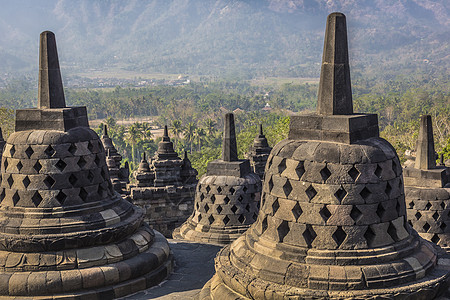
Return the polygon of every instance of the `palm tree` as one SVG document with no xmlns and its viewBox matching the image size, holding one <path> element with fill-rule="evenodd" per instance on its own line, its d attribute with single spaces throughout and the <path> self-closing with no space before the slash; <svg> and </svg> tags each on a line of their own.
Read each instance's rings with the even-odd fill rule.
<svg viewBox="0 0 450 300">
<path fill-rule="evenodd" d="M 194 136 L 196 137 L 198 145 L 198 151 L 202 150 L 201 149 L 201 146 L 203 138 L 206 134 L 205 130 L 201 127 L 197 127 L 194 132 Z"/>
<path fill-rule="evenodd" d="M 150 140 L 153 136 L 152 132 L 151 131 L 151 125 L 147 122 L 143 122 L 140 126 L 141 132 L 142 130 L 142 138 L 146 140 Z"/>
<path fill-rule="evenodd" d="M 204 121 L 204 125 L 206 130 L 206 133 L 211 136 L 212 135 L 213 135 L 216 130 L 215 126 L 217 125 L 216 122 L 209 118 Z"/>
<path fill-rule="evenodd" d="M 128 145 L 131 146 L 132 150 L 132 160 L 134 164 L 136 163 L 135 156 L 135 147 L 142 135 L 142 132 L 139 127 L 140 127 L 139 123 L 135 123 L 128 127 L 128 130 L 125 135 L 125 140 Z"/>
<path fill-rule="evenodd" d="M 192 153 L 192 141 L 193 141 L 196 128 L 196 126 L 193 122 L 189 122 L 185 128 L 184 136 L 186 140 L 190 145 L 190 153 Z"/>
</svg>

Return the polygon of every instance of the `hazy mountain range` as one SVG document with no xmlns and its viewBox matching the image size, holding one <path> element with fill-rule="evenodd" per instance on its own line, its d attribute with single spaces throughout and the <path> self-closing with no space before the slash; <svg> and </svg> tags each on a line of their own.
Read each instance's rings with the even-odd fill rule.
<svg viewBox="0 0 450 300">
<path fill-rule="evenodd" d="M 37 71 L 39 32 L 49 30 L 55 32 L 62 66 L 66 72 L 74 74 L 83 70 L 121 68 L 143 72 L 153 72 L 212 75 L 217 76 L 286 76 L 317 77 L 319 73 L 326 15 L 334 11 L 341 11 L 347 15 L 352 66 L 354 73 L 377 74 L 395 74 L 421 72 L 441 74 L 450 68 L 450 0 L 213 0 L 38 0 L 3 0 L 0 12 L 0 73 L 22 74 Z"/>
</svg>

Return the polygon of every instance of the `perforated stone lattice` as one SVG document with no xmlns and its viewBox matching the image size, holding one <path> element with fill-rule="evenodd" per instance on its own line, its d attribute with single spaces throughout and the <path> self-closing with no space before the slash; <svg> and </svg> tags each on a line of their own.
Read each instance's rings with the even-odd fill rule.
<svg viewBox="0 0 450 300">
<path fill-rule="evenodd" d="M 54 146 L 50 145 L 17 145 L 6 144 L 4 155 L 2 159 L 2 171 L 6 180 L 1 181 L 1 206 L 37 207 L 42 208 L 58 206 L 69 206 L 109 199 L 113 194 L 104 157 L 104 149 L 99 139 L 85 142 L 59 144 Z"/>
</svg>

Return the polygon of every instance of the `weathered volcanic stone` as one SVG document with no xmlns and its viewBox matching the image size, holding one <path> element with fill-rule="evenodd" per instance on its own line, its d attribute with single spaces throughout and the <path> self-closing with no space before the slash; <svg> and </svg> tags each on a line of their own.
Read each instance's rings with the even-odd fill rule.
<svg viewBox="0 0 450 300">
<path fill-rule="evenodd" d="M 168 129 L 165 125 L 164 134 L 162 140 L 158 145 L 158 149 L 154 158 L 148 162 L 144 152 L 142 160 L 134 176 L 137 182 L 136 186 L 129 185 L 130 195 L 128 198 L 131 202 L 145 209 L 145 221 L 162 233 L 167 237 L 171 237 L 174 229 L 182 224 L 189 216 L 193 209 L 195 192 L 197 171 L 193 169 L 185 151 L 184 160 L 180 159 L 175 151 L 168 135 Z"/>
<path fill-rule="evenodd" d="M 220 244 L 229 244 L 246 231 L 257 218 L 260 203 L 261 181 L 259 177 L 250 170 L 249 160 L 238 160 L 234 123 L 234 117 L 231 113 L 225 116 L 224 142 L 222 159 L 208 163 L 206 175 L 201 178 L 197 186 L 195 197 L 194 211 L 188 220 L 180 227 L 175 230 L 173 234 L 174 238 L 186 239 L 193 241 Z"/>
<path fill-rule="evenodd" d="M 263 133 L 262 124 L 260 124 L 259 130 L 259 134 L 254 140 L 253 144 L 250 149 L 249 153 L 246 154 L 246 156 L 250 161 L 251 167 L 254 173 L 256 174 L 263 180 L 264 175 L 264 171 L 267 160 L 272 149 L 268 144 L 268 141 Z"/>
<path fill-rule="evenodd" d="M 323 124 L 336 120 L 336 115 L 350 123 L 349 127 L 336 128 L 335 133 L 342 131 L 344 136 L 355 130 L 352 125 L 352 107 L 348 93 L 350 89 L 348 62 L 338 59 L 343 68 L 339 74 L 344 80 L 336 80 L 325 87 L 319 95 L 319 107 L 328 106 L 326 95 L 333 93 L 347 95 L 333 100 L 331 111 L 335 115 L 319 110 L 317 117 L 303 119 L 303 131 L 298 130 L 299 122 L 291 122 L 289 138 L 280 142 L 272 149 L 266 168 L 260 211 L 256 222 L 236 241 L 222 249 L 216 258 L 216 273 L 202 290 L 200 299 L 423 299 L 432 299 L 446 291 L 450 271 L 449 256 L 443 250 L 420 238 L 406 221 L 402 169 L 394 148 L 386 141 L 378 136 L 378 130 L 362 134 L 344 142 L 336 142 L 336 135 L 324 135 L 313 140 L 308 132 L 315 129 L 319 118 Z M 348 56 L 338 51 L 346 50 L 345 17 L 342 13 L 334 13 L 328 16 L 321 80 L 329 80 L 336 75 L 336 67 L 327 58 L 334 55 Z M 377 125 L 375 115 L 357 115 L 360 121 Z"/>
<path fill-rule="evenodd" d="M 125 195 L 127 194 L 127 185 L 129 182 L 129 178 L 130 174 L 128 162 L 125 163 L 124 167 L 120 167 L 122 159 L 122 157 L 114 146 L 112 141 L 108 134 L 107 124 L 105 124 L 103 128 L 103 134 L 101 140 L 107 154 L 107 163 L 113 187 L 118 193 Z"/>
<path fill-rule="evenodd" d="M 420 236 L 433 242 L 450 252 L 450 186 L 449 182 L 450 176 L 450 169 L 442 165 L 436 167 L 436 157 L 434 147 L 434 142 L 431 116 L 425 115 L 421 117 L 421 124 L 417 146 L 418 149 L 414 167 L 411 166 L 404 168 L 404 176 L 407 214 L 409 223 L 418 232 Z"/>
<path fill-rule="evenodd" d="M 4 147 L 6 143 L 6 142 L 3 137 L 2 129 L 0 127 L 0 156 L 2 155 Z"/>
<path fill-rule="evenodd" d="M 122 198 L 113 189 L 105 159 L 105 153 L 98 135 L 88 127 L 85 107 L 79 108 L 78 122 L 65 122 L 72 118 L 64 113 L 73 109 L 65 107 L 54 34 L 50 32 L 42 32 L 41 37 L 39 96 L 38 109 L 18 110 L 16 117 L 16 131 L 7 139 L 1 165 L 0 241 L 0 296 L 7 298 L 51 298 L 110 299 L 123 296 L 157 284 L 166 278 L 172 269 L 172 256 L 166 239 L 159 233 L 152 230 L 143 220 L 143 211 Z M 33 117 L 38 112 L 42 118 L 36 123 L 27 123 L 27 115 Z M 63 112 L 58 122 L 51 118 L 54 112 Z M 67 128 L 60 124 L 71 124 Z"/>
</svg>

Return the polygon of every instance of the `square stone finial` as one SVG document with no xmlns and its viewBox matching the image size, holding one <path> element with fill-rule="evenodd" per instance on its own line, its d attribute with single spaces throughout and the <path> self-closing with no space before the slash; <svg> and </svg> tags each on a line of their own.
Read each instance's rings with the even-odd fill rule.
<svg viewBox="0 0 450 300">
<path fill-rule="evenodd" d="M 329 15 L 327 19 L 319 87 L 317 109 L 317 113 L 309 115 L 299 115 L 291 117 L 290 128 L 288 138 L 293 139 L 314 140 L 345 143 L 351 144 L 369 138 L 379 136 L 378 118 L 376 114 L 353 114 L 353 108 L 347 40 L 346 18 L 344 14 L 336 12 Z"/>
<path fill-rule="evenodd" d="M 232 161 L 238 161 L 237 147 L 235 131 L 234 115 L 231 113 L 227 113 L 225 116 L 225 121 L 223 137 L 222 158 L 223 161 L 231 162 Z"/>
<path fill-rule="evenodd" d="M 78 126 L 89 127 L 87 115 L 86 107 L 66 107 L 65 99 L 57 51 L 55 35 L 49 31 L 43 31 L 40 36 L 39 71 L 38 94 L 38 107 L 30 109 L 17 109 L 16 115 L 15 131 L 36 130 L 48 130 L 67 131 Z"/>
<path fill-rule="evenodd" d="M 423 115 L 421 117 L 419 134 L 417 146 L 417 154 L 415 162 L 415 168 L 425 170 L 432 169 L 436 167 L 436 161 L 434 144 L 433 129 L 431 117 L 430 115 Z"/>
</svg>

